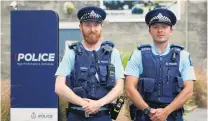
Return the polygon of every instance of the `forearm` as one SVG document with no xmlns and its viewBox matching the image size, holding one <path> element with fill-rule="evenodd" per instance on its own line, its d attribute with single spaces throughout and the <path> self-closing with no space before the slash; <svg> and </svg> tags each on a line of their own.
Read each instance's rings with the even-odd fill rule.
<svg viewBox="0 0 208 121">
<path fill-rule="evenodd" d="M 98 100 L 101 105 L 102 106 L 103 106 L 112 102 L 118 98 L 123 92 L 124 83 L 123 79 L 119 79 L 121 80 L 117 80 L 117 82 L 115 83 L 117 83 L 113 89 L 105 96 L 102 98 Z"/>
<path fill-rule="evenodd" d="M 71 103 L 76 105 L 83 106 L 84 102 L 84 100 L 80 97 L 75 94 L 69 87 L 64 84 L 66 83 L 60 82 L 64 80 L 62 79 L 66 77 L 60 77 L 58 78 L 57 78 L 55 87 L 55 91 L 57 95 L 58 95 L 66 101 L 70 102 Z"/>
<path fill-rule="evenodd" d="M 81 106 L 84 104 L 82 104 L 83 100 L 83 99 L 75 94 L 71 89 L 66 86 L 62 88 L 58 91 L 57 92 L 58 95 L 65 100 L 73 104 Z"/>
<path fill-rule="evenodd" d="M 176 96 L 176 98 L 164 109 L 166 110 L 170 113 L 182 107 L 186 102 L 193 94 L 193 86 L 191 85 L 186 87 Z"/>
<path fill-rule="evenodd" d="M 135 87 L 128 87 L 127 85 L 126 89 L 126 93 L 128 97 L 136 107 L 142 110 L 143 110 L 148 107 L 148 105 L 143 99 L 141 95 Z"/>
</svg>

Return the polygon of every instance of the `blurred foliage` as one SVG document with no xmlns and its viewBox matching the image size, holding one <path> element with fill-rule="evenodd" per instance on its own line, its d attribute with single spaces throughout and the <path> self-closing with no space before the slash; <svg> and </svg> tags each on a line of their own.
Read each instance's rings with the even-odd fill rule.
<svg viewBox="0 0 208 121">
<path fill-rule="evenodd" d="M 66 109 L 68 106 L 68 102 L 65 101 L 59 98 L 59 121 L 67 121 L 66 114 Z"/>
<path fill-rule="evenodd" d="M 1 81 L 2 86 L 1 95 L 1 121 L 10 121 L 10 85 L 9 81 Z"/>
<path fill-rule="evenodd" d="M 125 70 L 128 60 L 130 59 L 131 53 L 127 52 L 122 52 L 121 55 L 122 63 Z"/>
<path fill-rule="evenodd" d="M 207 73 L 206 71 L 208 70 L 204 70 L 199 67 L 195 67 L 196 79 L 196 81 L 194 83 L 194 93 L 193 95 L 194 99 L 193 99 L 198 106 L 202 108 L 207 108 L 207 78 L 206 73 Z"/>
</svg>

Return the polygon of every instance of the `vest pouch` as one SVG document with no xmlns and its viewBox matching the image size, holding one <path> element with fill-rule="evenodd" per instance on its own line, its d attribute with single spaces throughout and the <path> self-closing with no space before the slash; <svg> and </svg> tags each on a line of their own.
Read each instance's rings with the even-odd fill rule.
<svg viewBox="0 0 208 121">
<path fill-rule="evenodd" d="M 136 120 L 136 108 L 132 103 L 129 107 L 129 109 L 131 120 Z"/>
<path fill-rule="evenodd" d="M 149 120 L 148 119 L 147 114 L 146 116 L 143 112 L 143 110 L 142 112 L 139 108 L 137 111 L 136 109 L 136 120 L 141 121 L 151 121 Z"/>
<path fill-rule="evenodd" d="M 182 78 L 180 77 L 176 77 L 177 80 L 176 85 L 176 91 L 177 93 L 181 92 L 182 88 L 184 87 L 184 83 Z"/>
<path fill-rule="evenodd" d="M 72 90 L 74 93 L 82 98 L 86 98 L 87 96 L 86 92 L 82 86 L 80 87 L 74 87 Z"/>
<path fill-rule="evenodd" d="M 66 85 L 70 88 L 74 87 L 73 86 L 72 78 L 70 74 L 66 76 Z"/>
<path fill-rule="evenodd" d="M 151 78 L 143 78 L 144 80 L 143 79 L 144 87 L 144 92 L 148 93 L 152 93 L 154 89 L 155 83 L 155 79 Z"/>
<path fill-rule="evenodd" d="M 77 80 L 82 81 L 86 81 L 88 76 L 88 68 L 86 67 L 80 67 Z"/>
<path fill-rule="evenodd" d="M 100 74 L 98 75 L 100 75 L 99 79 L 100 83 L 101 84 L 105 85 L 106 83 L 107 69 L 105 65 L 99 65 L 99 70 Z"/>
<path fill-rule="evenodd" d="M 138 81 L 137 89 L 143 98 L 144 98 L 144 83 L 143 85 L 144 78 L 139 78 L 139 83 Z"/>
<path fill-rule="evenodd" d="M 107 88 L 113 88 L 115 85 L 115 66 L 112 64 L 108 64 L 107 67 Z"/>
</svg>

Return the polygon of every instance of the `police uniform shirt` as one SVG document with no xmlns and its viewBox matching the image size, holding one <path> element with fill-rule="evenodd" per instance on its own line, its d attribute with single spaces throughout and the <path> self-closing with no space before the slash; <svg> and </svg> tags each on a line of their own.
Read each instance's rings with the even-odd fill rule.
<svg viewBox="0 0 208 121">
<path fill-rule="evenodd" d="M 74 68 L 75 60 L 75 53 L 73 49 L 70 49 L 67 47 L 64 55 L 62 61 L 61 61 L 57 70 L 55 74 L 56 76 L 60 75 L 61 76 L 66 76 L 70 74 Z M 114 47 L 111 55 L 111 65 L 112 63 L 115 67 L 115 80 L 123 79 L 124 77 L 124 71 L 120 55 L 119 51 L 116 49 Z M 100 48 L 100 45 L 96 50 L 97 52 Z M 87 50 L 89 50 L 86 47 L 84 48 Z"/>
<path fill-rule="evenodd" d="M 185 80 L 196 80 L 196 79 L 193 66 L 191 62 L 189 53 L 187 51 L 183 50 L 180 53 L 180 59 L 179 66 L 179 70 L 184 81 Z M 142 60 L 141 51 L 137 49 L 132 53 L 130 60 L 128 62 L 124 73 L 126 74 L 124 75 L 129 75 L 134 76 L 139 78 L 140 75 L 143 71 Z M 161 55 L 159 56 L 167 55 L 169 53 L 170 49 L 170 45 L 169 43 L 165 50 L 161 53 L 158 50 L 154 44 L 151 44 L 152 51 L 154 55 Z"/>
</svg>

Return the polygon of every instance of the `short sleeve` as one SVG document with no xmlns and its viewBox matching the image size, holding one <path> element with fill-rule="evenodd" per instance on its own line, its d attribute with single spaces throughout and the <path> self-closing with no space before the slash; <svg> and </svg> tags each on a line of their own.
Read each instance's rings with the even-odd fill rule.
<svg viewBox="0 0 208 121">
<path fill-rule="evenodd" d="M 75 53 L 73 49 L 66 48 L 66 50 L 62 60 L 60 63 L 58 68 L 55 74 L 57 76 L 65 76 L 69 75 L 74 68 Z"/>
<path fill-rule="evenodd" d="M 128 62 L 124 73 L 126 74 L 124 75 L 129 75 L 134 76 L 139 78 L 139 76 L 142 72 L 143 71 L 142 62 L 141 51 L 137 50 L 135 50 L 132 54 Z"/>
<path fill-rule="evenodd" d="M 181 51 L 180 56 L 181 59 L 180 60 L 179 70 L 181 71 L 181 75 L 184 81 L 185 80 L 196 80 L 195 72 L 194 69 L 191 59 L 190 54 L 186 51 L 182 50 L 184 51 Z"/>
<path fill-rule="evenodd" d="M 111 62 L 115 67 L 115 80 L 123 79 L 124 77 L 124 71 L 121 58 L 120 54 L 118 50 L 114 48 L 111 55 Z"/>
</svg>

